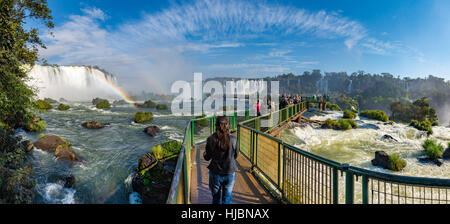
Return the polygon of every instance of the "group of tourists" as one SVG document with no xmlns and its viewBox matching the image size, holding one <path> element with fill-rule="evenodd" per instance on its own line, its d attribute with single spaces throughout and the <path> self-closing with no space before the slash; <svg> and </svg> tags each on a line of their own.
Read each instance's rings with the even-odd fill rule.
<svg viewBox="0 0 450 224">
<path fill-rule="evenodd" d="M 285 108 L 291 105 L 294 105 L 300 103 L 302 101 L 302 97 L 297 94 L 295 95 L 286 94 L 288 95 L 283 94 L 280 100 L 280 110 Z"/>
</svg>

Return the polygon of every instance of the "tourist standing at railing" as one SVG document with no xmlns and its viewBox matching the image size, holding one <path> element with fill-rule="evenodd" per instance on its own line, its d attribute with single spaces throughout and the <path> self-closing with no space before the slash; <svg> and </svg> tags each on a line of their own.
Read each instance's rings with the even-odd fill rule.
<svg viewBox="0 0 450 224">
<path fill-rule="evenodd" d="M 281 110 L 287 107 L 288 105 L 288 101 L 285 95 L 283 95 L 280 103 L 280 110 Z"/>
<path fill-rule="evenodd" d="M 235 182 L 236 172 L 238 169 L 236 160 L 239 154 L 239 148 L 236 137 L 229 134 L 229 126 L 227 117 L 218 117 L 216 121 L 216 133 L 211 136 L 207 139 L 206 150 L 203 156 L 206 161 L 211 161 L 208 167 L 210 176 L 209 185 L 213 198 L 212 204 L 231 204 L 232 194 Z"/>
<path fill-rule="evenodd" d="M 260 101 L 259 99 L 256 106 L 257 112 L 257 116 L 260 117 L 261 115 L 261 106 L 262 106 Z"/>
</svg>

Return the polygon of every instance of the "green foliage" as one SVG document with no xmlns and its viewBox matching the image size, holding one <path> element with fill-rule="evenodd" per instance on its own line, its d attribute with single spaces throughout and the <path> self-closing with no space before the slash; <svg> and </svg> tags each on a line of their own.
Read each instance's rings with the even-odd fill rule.
<svg viewBox="0 0 450 224">
<path fill-rule="evenodd" d="M 45 130 L 47 125 L 45 121 L 44 121 L 40 118 L 33 115 L 32 114 L 32 119 L 28 119 L 26 123 L 23 126 L 24 130 L 28 132 L 35 132 L 39 133 L 44 131 Z"/>
<path fill-rule="evenodd" d="M 431 159 L 435 159 L 442 158 L 443 153 L 444 151 L 444 147 L 440 144 L 438 145 L 435 139 L 427 139 L 422 146 L 424 148 L 426 156 Z"/>
<path fill-rule="evenodd" d="M 432 135 L 433 133 L 432 127 L 432 123 L 430 121 L 426 120 L 422 122 L 420 122 L 416 120 L 412 120 L 410 124 L 410 126 L 411 126 L 421 131 L 426 131 L 428 135 Z"/>
<path fill-rule="evenodd" d="M 53 107 L 53 106 L 47 102 L 42 100 L 37 100 L 35 104 L 37 109 L 40 111 L 46 111 L 54 108 Z"/>
<path fill-rule="evenodd" d="M 344 113 L 343 117 L 347 119 L 355 119 L 357 117 L 356 113 L 352 112 L 353 111 L 346 110 L 345 112 L 344 110 Z"/>
<path fill-rule="evenodd" d="M 168 141 L 161 144 L 154 147 L 153 147 L 152 151 L 152 155 L 159 161 L 161 161 L 166 160 L 171 158 L 176 157 L 179 155 L 182 143 L 178 141 Z"/>
<path fill-rule="evenodd" d="M 151 100 L 147 100 L 149 101 L 144 102 L 144 104 L 137 104 L 137 107 L 144 108 L 154 108 L 156 107 L 156 103 Z"/>
<path fill-rule="evenodd" d="M 106 101 L 101 101 L 100 103 L 96 104 L 96 108 L 99 109 L 110 109 L 111 107 L 111 106 L 109 102 L 110 101 L 104 100 Z"/>
<path fill-rule="evenodd" d="M 392 113 L 391 118 L 392 120 L 406 123 L 412 120 L 417 120 L 421 122 L 427 120 L 431 121 L 434 126 L 438 126 L 436 111 L 432 108 L 431 108 L 427 98 L 424 98 L 417 100 L 411 104 L 412 103 L 408 103 L 396 102 L 392 103 L 390 107 Z"/>
<path fill-rule="evenodd" d="M 349 130 L 354 128 L 358 128 L 358 126 L 356 122 L 354 120 L 350 119 L 341 119 L 337 121 L 331 120 L 332 119 L 327 119 L 322 127 L 323 128 L 339 130 Z"/>
<path fill-rule="evenodd" d="M 336 104 L 329 104 L 331 105 L 327 105 L 327 108 L 332 111 L 342 111 L 342 109 Z"/>
<path fill-rule="evenodd" d="M 168 110 L 168 106 L 163 104 L 158 104 L 156 107 L 157 110 Z"/>
<path fill-rule="evenodd" d="M 149 122 L 153 120 L 153 113 L 149 112 L 138 112 L 135 114 L 134 121 L 134 122 L 139 123 L 145 123 Z"/>
<path fill-rule="evenodd" d="M 407 162 L 403 159 L 397 154 L 393 154 L 389 156 L 389 168 L 394 171 L 400 171 L 407 166 Z"/>
<path fill-rule="evenodd" d="M 63 104 L 59 104 L 58 109 L 58 110 L 62 111 L 66 111 L 70 109 L 70 106 L 68 105 Z"/>
<path fill-rule="evenodd" d="M 379 121 L 388 122 L 389 120 L 389 118 L 384 111 L 380 111 L 370 110 L 368 111 L 364 111 L 360 112 L 360 115 L 370 119 L 379 120 Z"/>
<path fill-rule="evenodd" d="M 432 126 L 439 126 L 439 125 L 438 121 L 433 121 L 432 124 Z"/>
</svg>

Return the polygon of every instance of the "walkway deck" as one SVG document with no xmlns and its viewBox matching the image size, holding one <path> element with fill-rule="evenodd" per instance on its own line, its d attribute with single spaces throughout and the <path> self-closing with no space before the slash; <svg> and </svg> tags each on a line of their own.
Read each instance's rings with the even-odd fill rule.
<svg viewBox="0 0 450 224">
<path fill-rule="evenodd" d="M 236 182 L 233 194 L 232 204 L 272 204 L 277 203 L 265 189 L 250 172 L 251 164 L 243 155 L 239 155 L 238 160 L 239 170 L 236 174 Z M 192 157 L 193 163 L 191 181 L 191 204 L 211 204 L 212 200 L 212 196 L 209 189 L 209 171 L 207 168 L 209 162 L 205 161 L 202 156 L 205 149 L 206 143 L 201 143 L 196 145 L 195 150 L 192 150 Z"/>
</svg>

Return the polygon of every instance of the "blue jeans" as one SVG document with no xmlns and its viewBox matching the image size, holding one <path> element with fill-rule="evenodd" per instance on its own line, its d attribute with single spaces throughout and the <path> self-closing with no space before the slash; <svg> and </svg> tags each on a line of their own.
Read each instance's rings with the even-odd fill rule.
<svg viewBox="0 0 450 224">
<path fill-rule="evenodd" d="M 228 175 L 222 175 L 214 174 L 214 173 L 210 171 L 209 173 L 210 177 L 209 181 L 209 185 L 213 198 L 213 204 L 231 204 L 232 194 L 235 182 L 235 177 L 236 177 L 235 173 Z"/>
</svg>

